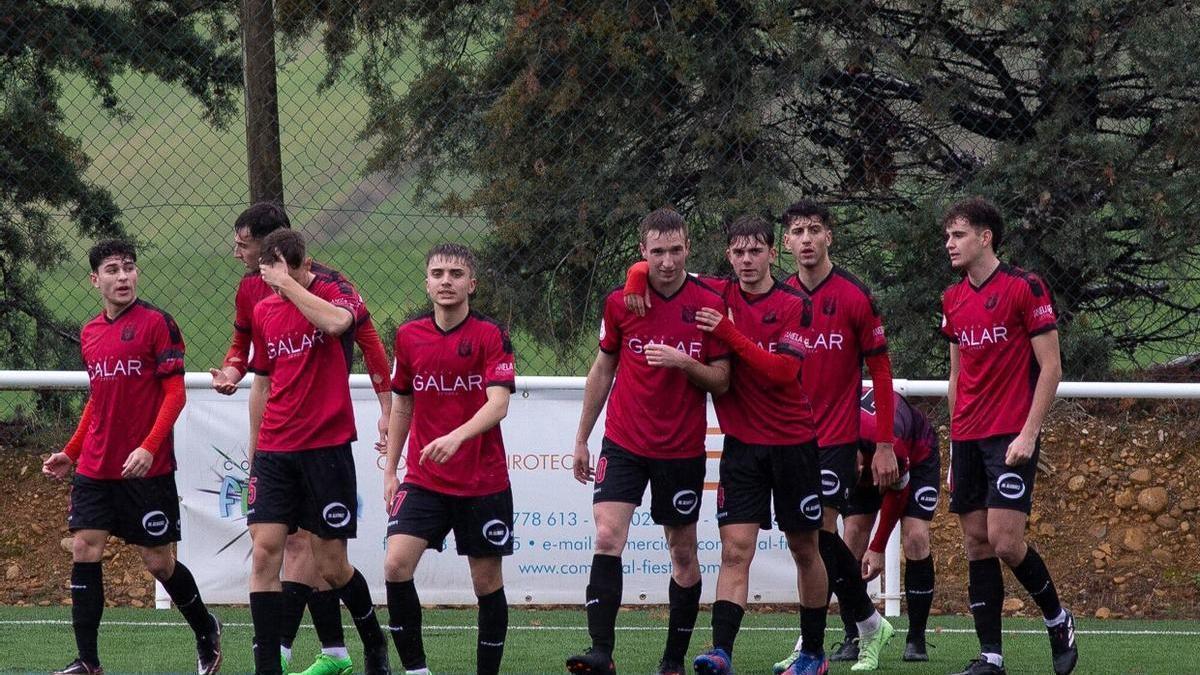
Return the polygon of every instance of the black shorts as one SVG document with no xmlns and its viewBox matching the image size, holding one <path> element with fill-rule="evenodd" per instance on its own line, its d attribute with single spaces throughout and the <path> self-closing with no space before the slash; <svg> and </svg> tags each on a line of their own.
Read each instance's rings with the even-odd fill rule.
<svg viewBox="0 0 1200 675">
<path fill-rule="evenodd" d="M 294 452 L 256 452 L 252 462 L 249 480 L 247 504 L 247 524 L 272 523 L 287 524 L 290 533 L 301 527 L 323 539 L 350 539 L 356 536 L 358 501 L 356 487 L 356 474 L 350 443 L 342 445 Z"/>
<path fill-rule="evenodd" d="M 157 547 L 181 540 L 179 500 L 173 472 L 151 478 L 101 480 L 75 474 L 70 493 L 68 511 L 68 527 L 73 532 L 79 530 L 103 530 L 119 537 L 129 544 L 147 547 Z"/>
<path fill-rule="evenodd" d="M 850 492 L 858 481 L 858 443 L 849 443 L 820 447 L 819 454 L 821 469 L 821 500 L 824 507 L 844 514 Z"/>
<path fill-rule="evenodd" d="M 727 434 L 720 463 L 720 481 L 717 491 L 717 520 L 719 526 L 735 524 L 756 523 L 763 529 L 771 529 L 771 498 L 774 497 L 775 517 L 781 531 L 788 532 L 820 529 L 822 522 L 822 510 L 820 500 L 820 468 L 817 445 L 814 440 L 804 444 L 786 446 L 746 444 Z"/>
<path fill-rule="evenodd" d="M 405 534 L 428 541 L 428 548 L 443 551 L 445 536 L 453 529 L 458 555 L 474 557 L 510 556 L 513 551 L 513 504 L 511 487 L 494 494 L 472 497 L 448 495 L 405 482 L 400 487 L 388 508 L 387 536 Z"/>
<path fill-rule="evenodd" d="M 651 490 L 651 518 L 658 525 L 677 526 L 695 523 L 699 520 L 706 465 L 706 455 L 682 459 L 654 459 L 637 455 L 621 447 L 605 437 L 595 471 L 593 503 L 618 502 L 640 505 L 648 482 Z"/>
<path fill-rule="evenodd" d="M 1005 464 L 1006 449 L 1018 434 L 1010 434 L 969 441 L 951 441 L 950 512 L 962 514 L 987 508 L 1011 509 L 1030 514 L 1040 448 L 1040 438 L 1036 441 L 1033 455 L 1023 466 L 1011 467 Z"/>
<path fill-rule="evenodd" d="M 936 450 L 925 460 L 909 469 L 909 497 L 901 517 L 915 518 L 931 522 L 938 504 L 940 491 L 940 456 Z M 882 495 L 874 484 L 868 478 L 864 480 L 860 480 L 852 491 L 843 515 L 872 515 L 878 513 L 882 505 Z"/>
</svg>

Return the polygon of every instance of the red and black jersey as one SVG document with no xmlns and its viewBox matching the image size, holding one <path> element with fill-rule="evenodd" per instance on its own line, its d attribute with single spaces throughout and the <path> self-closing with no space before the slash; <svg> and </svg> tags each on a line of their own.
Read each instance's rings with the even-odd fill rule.
<svg viewBox="0 0 1200 675">
<path fill-rule="evenodd" d="M 807 334 L 803 380 L 816 420 L 819 445 L 823 447 L 853 443 L 859 439 L 859 397 L 864 359 L 873 355 L 887 353 L 887 343 L 879 311 L 868 288 L 857 277 L 835 265 L 829 275 L 812 289 L 805 288 L 795 273 L 786 280 L 789 285 L 804 292 L 812 303 L 812 324 Z"/>
<path fill-rule="evenodd" d="M 978 288 L 966 277 L 946 290 L 943 296 L 942 334 L 958 347 L 960 364 L 951 423 L 951 439 L 956 440 L 975 440 L 994 436 L 1019 433 L 1025 424 L 1032 402 L 1039 370 L 1031 344 L 1032 337 L 1058 329 L 1051 291 L 1038 276 L 1002 262 Z"/>
<path fill-rule="evenodd" d="M 422 449 L 432 441 L 454 430 L 472 418 L 487 402 L 486 388 L 500 385 L 515 392 L 515 356 L 507 330 L 496 321 L 480 313 L 471 312 L 460 324 L 448 330 L 441 330 L 431 312 L 402 324 L 396 332 L 392 386 L 395 394 L 413 397 L 412 419 L 407 442 L 406 481 L 437 492 L 458 496 L 479 496 L 497 493 L 510 486 L 501 429 L 499 425 L 463 442 L 456 453 L 445 463 L 419 462 Z"/>
<path fill-rule="evenodd" d="M 123 465 L 130 454 L 141 445 L 154 425 L 164 394 L 160 379 L 184 374 L 185 345 L 177 324 L 169 314 L 142 300 L 136 300 L 113 320 L 103 312 L 83 326 L 81 333 L 81 353 L 89 375 L 91 424 L 86 434 L 76 470 L 82 475 L 95 479 L 121 479 Z M 173 435 L 169 434 L 156 452 L 147 477 L 161 476 L 176 469 L 173 445 Z"/>
<path fill-rule="evenodd" d="M 745 443 L 764 445 L 797 445 L 815 439 L 816 433 L 809 400 L 802 387 L 801 376 L 783 385 L 776 385 L 735 359 L 731 371 L 731 384 L 728 392 L 713 399 L 716 413 L 723 432 Z M 703 281 L 721 293 L 737 329 L 761 349 L 790 356 L 802 361 L 804 357 L 804 334 L 811 320 L 811 305 L 804 294 L 779 281 L 765 293 L 754 295 L 746 294 L 735 279 L 702 277 Z"/>
<path fill-rule="evenodd" d="M 663 344 L 677 349 L 705 364 L 728 357 L 727 347 L 697 326 L 695 316 L 698 309 L 709 308 L 725 313 L 726 307 L 720 293 L 689 274 L 680 288 L 668 298 L 651 288 L 652 304 L 642 318 L 628 311 L 624 305 L 623 288 L 615 288 L 605 299 L 598 345 L 603 352 L 617 355 L 619 360 L 615 380 L 607 404 L 605 436 L 632 453 L 651 458 L 673 459 L 702 456 L 707 427 L 705 402 L 706 392 L 690 382 L 680 369 L 649 366 L 643 351 L 650 344 Z"/>
<path fill-rule="evenodd" d="M 240 281 L 235 294 L 235 308 L 234 329 L 239 332 L 250 333 L 254 309 L 257 304 L 267 298 L 276 295 L 263 279 L 260 272 L 256 271 L 245 274 Z M 323 277 L 336 281 L 348 281 L 339 272 L 315 261 L 311 265 L 311 271 L 315 276 Z"/>
<path fill-rule="evenodd" d="M 938 447 L 937 435 L 924 414 L 915 408 L 900 393 L 893 393 L 894 407 L 894 442 L 893 447 L 901 474 L 913 467 L 933 459 Z M 860 402 L 860 448 L 869 449 L 872 454 L 876 444 L 876 429 L 877 423 L 875 393 L 873 387 L 862 387 Z M 870 479 L 870 471 L 864 473 L 864 479 Z"/>
<path fill-rule="evenodd" d="M 294 304 L 274 293 L 255 306 L 251 323 L 252 350 L 249 371 L 270 377 L 270 390 L 261 425 L 257 449 L 261 451 L 301 451 L 343 444 L 357 439 L 348 381 L 355 327 L 367 318 L 365 304 L 345 279 L 315 275 L 307 290 L 334 305 L 350 311 L 354 315 L 353 325 L 340 336 L 328 336 L 310 322 Z"/>
</svg>

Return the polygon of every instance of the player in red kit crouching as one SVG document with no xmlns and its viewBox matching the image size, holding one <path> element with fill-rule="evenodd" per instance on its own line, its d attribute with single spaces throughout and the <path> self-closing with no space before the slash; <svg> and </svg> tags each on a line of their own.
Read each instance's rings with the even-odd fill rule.
<svg viewBox="0 0 1200 675">
<path fill-rule="evenodd" d="M 62 452 L 54 453 L 43 464 L 43 474 L 59 479 L 66 477 L 73 463 L 77 464 L 70 497 L 68 525 L 73 534 L 71 586 L 73 627 L 79 657 L 60 671 L 59 675 L 95 675 L 103 673 L 98 654 L 98 630 L 105 602 L 101 564 L 107 536 L 112 533 L 136 547 L 146 567 L 164 587 L 196 635 L 199 675 L 217 672 L 222 661 L 219 622 L 208 612 L 190 570 L 175 558 L 170 544 L 181 540 L 179 503 L 174 476 L 176 468 L 172 428 L 185 403 L 183 338 L 172 316 L 137 297 L 138 270 L 134 245 L 121 241 L 105 240 L 90 249 L 91 281 L 103 300 L 103 311 L 83 327 L 80 338 L 82 354 L 89 376 L 89 397 L 76 431 Z"/>
<path fill-rule="evenodd" d="M 301 234 L 282 228 L 263 239 L 260 268 L 263 279 L 276 293 L 255 305 L 250 329 L 252 346 L 249 368 L 255 375 L 250 394 L 250 440 L 251 462 L 247 520 L 253 543 L 250 605 L 255 636 L 255 664 L 257 673 L 280 673 L 280 643 L 284 605 L 280 574 L 287 535 L 300 527 L 312 533 L 311 548 L 319 572 L 349 610 L 364 645 L 364 670 L 371 675 L 389 672 L 387 646 L 377 619 L 366 580 L 348 561 L 346 542 L 357 534 L 357 485 L 351 443 L 357 439 L 348 381 L 354 329 L 368 316 L 363 301 L 345 280 L 313 273 Z"/>
<path fill-rule="evenodd" d="M 434 309 L 401 325 L 396 333 L 392 385 L 394 395 L 384 476 L 385 500 L 389 514 L 385 568 L 390 632 L 407 673 L 429 673 L 421 633 L 421 606 L 413 578 L 425 549 L 441 550 L 445 536 L 453 530 L 458 554 L 467 557 L 473 586 L 479 604 L 476 672 L 490 675 L 500 672 L 508 620 L 508 608 L 503 583 L 502 559 L 513 552 L 513 503 L 500 425 L 515 387 L 514 352 L 506 329 L 493 320 L 470 309 L 470 297 L 476 286 L 474 255 L 464 245 L 439 244 L 426 255 L 426 288 Z M 407 444 L 406 473 L 402 484 L 397 475 L 401 453 Z"/>
<path fill-rule="evenodd" d="M 1063 608 L 1044 560 L 1024 539 L 1036 474 L 1041 426 L 1062 375 L 1056 315 L 1048 286 L 1037 276 L 1001 262 L 995 253 L 1003 238 L 1003 222 L 997 207 L 978 197 L 955 203 L 942 219 L 951 266 L 964 278 L 944 292 L 942 332 L 950 343 L 949 401 L 951 412 L 950 511 L 959 515 L 969 567 L 969 600 L 982 652 L 959 675 L 1004 674 L 1001 644 L 1001 615 L 1004 591 L 1000 561 L 1004 562 L 1042 610 L 1050 639 L 1055 674 L 1070 674 L 1078 660 L 1073 616 Z"/>
</svg>

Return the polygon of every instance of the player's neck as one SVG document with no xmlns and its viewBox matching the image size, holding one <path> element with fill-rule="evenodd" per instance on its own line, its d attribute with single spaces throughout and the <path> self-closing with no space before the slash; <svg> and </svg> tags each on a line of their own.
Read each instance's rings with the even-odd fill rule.
<svg viewBox="0 0 1200 675">
<path fill-rule="evenodd" d="M 446 306 L 435 304 L 433 313 L 435 324 L 443 331 L 447 331 L 454 328 L 463 322 L 470 313 L 469 302 L 463 302 L 459 304 L 451 306 Z"/>
<path fill-rule="evenodd" d="M 983 284 L 995 271 L 1000 264 L 998 257 L 993 252 L 987 252 L 981 254 L 967 269 L 967 275 L 971 284 L 977 287 Z"/>
<path fill-rule="evenodd" d="M 135 296 L 130 302 L 123 304 L 117 304 L 106 301 L 104 303 L 104 311 L 107 318 L 111 321 L 117 318 L 137 302 L 137 297 Z"/>
<path fill-rule="evenodd" d="M 654 291 L 663 296 L 669 298 L 680 289 L 687 280 L 688 275 L 685 270 L 683 273 L 678 275 L 676 279 L 667 284 L 658 281 L 652 276 L 650 277 L 649 284 Z"/>
<path fill-rule="evenodd" d="M 828 277 L 833 268 L 832 260 L 827 256 L 823 261 L 811 267 L 800 265 L 797 270 L 797 277 L 806 288 L 813 289 Z"/>
<path fill-rule="evenodd" d="M 771 275 L 767 274 L 754 283 L 748 283 L 743 280 L 739 280 L 739 287 L 742 292 L 753 295 L 761 295 L 771 290 L 775 282 Z"/>
</svg>

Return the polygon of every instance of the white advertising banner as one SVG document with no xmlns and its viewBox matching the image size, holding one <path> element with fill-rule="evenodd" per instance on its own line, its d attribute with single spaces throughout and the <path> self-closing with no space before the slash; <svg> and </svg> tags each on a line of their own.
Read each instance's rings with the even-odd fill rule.
<svg viewBox="0 0 1200 675">
<path fill-rule="evenodd" d="M 514 498 L 514 554 L 504 562 L 505 587 L 510 604 L 582 604 L 589 573 L 594 532 L 590 489 L 572 478 L 572 448 L 582 401 L 582 378 L 520 378 L 503 429 Z M 247 469 L 247 388 L 228 398 L 205 388 L 190 388 L 188 402 L 175 429 L 183 539 L 177 555 L 192 569 L 207 602 L 247 603 L 250 543 L 245 521 Z M 358 537 L 349 543 L 350 561 L 367 577 L 377 602 L 385 598 L 383 572 L 387 519 L 382 494 L 382 460 L 373 448 L 379 411 L 377 398 L 361 376 L 352 391 L 360 440 L 354 444 L 358 484 Z M 635 512 L 624 556 L 624 603 L 666 603 L 670 562 L 662 530 L 650 520 L 649 495 Z M 761 531 L 750 580 L 750 602 L 797 602 L 795 569 L 781 531 Z M 475 604 L 466 561 L 455 553 L 452 533 L 442 552 L 428 551 L 420 563 L 416 579 L 423 603 Z M 714 514 L 719 455 L 722 439 L 709 406 L 708 469 L 699 525 L 699 555 L 704 581 L 704 602 L 712 602 L 720 559 L 720 542 Z M 599 451 L 603 414 L 591 441 L 593 461 Z"/>
</svg>

